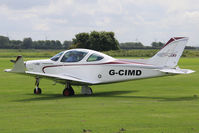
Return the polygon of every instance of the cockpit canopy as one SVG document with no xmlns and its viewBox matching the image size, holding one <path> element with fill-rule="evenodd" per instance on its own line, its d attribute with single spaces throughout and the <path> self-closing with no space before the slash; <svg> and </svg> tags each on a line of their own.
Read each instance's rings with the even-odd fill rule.
<svg viewBox="0 0 199 133">
<path fill-rule="evenodd" d="M 63 51 L 57 54 L 50 59 L 53 61 L 57 61 L 59 60 L 60 62 L 67 63 L 78 62 L 84 59 L 84 61 L 89 62 L 101 61 L 101 60 L 106 58 L 107 59 L 113 59 L 113 58 L 109 56 L 99 52 L 91 50 L 83 49 L 73 49 L 71 50 Z"/>
<path fill-rule="evenodd" d="M 69 51 L 64 54 L 61 60 L 61 62 L 77 62 L 82 60 L 87 54 L 87 52 L 78 51 L 72 50 L 74 51 Z"/>
</svg>

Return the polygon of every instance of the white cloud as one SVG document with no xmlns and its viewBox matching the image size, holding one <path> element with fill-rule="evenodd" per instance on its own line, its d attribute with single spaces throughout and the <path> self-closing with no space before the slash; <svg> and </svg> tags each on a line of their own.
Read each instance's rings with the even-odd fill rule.
<svg viewBox="0 0 199 133">
<path fill-rule="evenodd" d="M 21 39 L 28 35 L 35 39 L 40 39 L 44 34 L 50 38 L 48 39 L 59 39 L 61 40 L 72 39 L 76 33 L 83 32 L 88 32 L 94 30 L 104 30 L 116 32 L 116 36 L 120 42 L 130 41 L 134 41 L 137 39 L 147 45 L 149 45 L 153 40 L 165 41 L 174 36 L 191 36 L 190 45 L 195 45 L 199 44 L 199 40 L 197 36 L 199 29 L 198 22 L 199 24 L 199 8 L 198 10 L 199 1 L 195 0 L 119 0 L 78 0 L 44 0 L 42 3 L 38 0 L 29 3 L 24 0 L 15 1 L 3 0 L 0 5 L 0 23 L 1 21 L 0 30 L 1 28 L 0 34 L 5 34 L 9 33 L 15 37 L 19 37 L 15 39 Z M 13 35 L 15 32 L 19 35 Z M 18 2 L 22 4 L 17 4 Z"/>
<path fill-rule="evenodd" d="M 33 27 L 34 30 L 41 31 L 49 31 L 50 30 L 50 26 L 49 28 L 48 24 L 42 23 L 44 24 L 38 24 Z"/>
</svg>

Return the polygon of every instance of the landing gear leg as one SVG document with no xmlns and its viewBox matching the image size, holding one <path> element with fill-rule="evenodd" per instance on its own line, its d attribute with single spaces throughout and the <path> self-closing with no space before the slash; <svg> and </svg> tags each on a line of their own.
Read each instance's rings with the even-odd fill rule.
<svg viewBox="0 0 199 133">
<path fill-rule="evenodd" d="M 70 96 L 75 95 L 74 91 L 71 85 L 67 83 L 66 82 L 66 86 L 64 90 L 63 91 L 63 96 Z"/>
<path fill-rule="evenodd" d="M 38 78 L 36 78 L 36 80 L 35 84 L 36 88 L 34 90 L 34 94 L 41 94 L 42 92 L 41 88 L 39 88 L 39 83 L 40 79 Z"/>
<path fill-rule="evenodd" d="M 86 86 L 82 86 L 81 94 L 88 95 L 92 95 L 93 93 L 92 89 L 90 87 Z"/>
</svg>

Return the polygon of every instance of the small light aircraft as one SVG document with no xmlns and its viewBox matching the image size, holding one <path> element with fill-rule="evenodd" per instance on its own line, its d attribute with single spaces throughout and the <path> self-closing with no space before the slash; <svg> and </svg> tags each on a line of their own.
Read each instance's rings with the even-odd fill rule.
<svg viewBox="0 0 199 133">
<path fill-rule="evenodd" d="M 160 51 L 151 58 L 147 59 L 142 59 L 126 60 L 116 59 L 105 54 L 96 51 L 85 49 L 72 49 L 61 52 L 49 59 L 41 60 L 33 60 L 24 62 L 22 56 L 18 56 L 16 60 L 14 61 L 14 65 L 13 69 L 6 69 L 5 72 L 9 72 L 33 76 L 36 80 L 34 92 L 36 94 L 41 94 L 42 91 L 39 87 L 39 82 L 41 78 L 46 78 L 65 85 L 65 89 L 63 91 L 63 96 L 70 96 L 75 94 L 72 85 L 77 85 L 82 86 L 81 94 L 87 94 L 89 95 L 93 93 L 91 88 L 88 86 L 94 85 L 111 83 L 139 79 L 156 77 L 165 76 L 179 74 L 189 74 L 195 72 L 187 69 L 180 69 L 177 64 L 182 54 L 186 44 L 189 38 L 183 37 L 175 37 L 170 39 Z"/>
</svg>

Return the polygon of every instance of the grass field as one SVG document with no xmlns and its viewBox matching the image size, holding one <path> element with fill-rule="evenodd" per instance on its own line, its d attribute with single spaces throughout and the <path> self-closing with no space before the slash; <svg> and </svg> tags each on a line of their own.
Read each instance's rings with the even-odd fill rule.
<svg viewBox="0 0 199 133">
<path fill-rule="evenodd" d="M 0 58 L 17 57 L 15 56 L 22 55 L 24 57 L 44 58 L 48 58 L 53 56 L 59 52 L 64 51 L 64 49 L 58 50 L 49 50 L 43 49 L 45 50 L 37 49 L 0 49 Z M 158 49 L 134 49 L 130 50 L 124 50 L 106 51 L 102 53 L 104 53 L 114 57 L 143 57 L 151 57 L 157 53 Z M 184 50 L 182 57 L 199 57 L 199 50 Z"/>
<path fill-rule="evenodd" d="M 81 133 L 161 133 L 198 133 L 199 131 L 199 58 L 182 58 L 179 63 L 180 68 L 189 68 L 198 72 L 188 75 L 182 75 L 149 79 L 132 81 L 108 85 L 92 86 L 93 90 L 95 94 L 92 96 L 84 96 L 80 95 L 80 87 L 73 87 L 78 95 L 71 97 L 62 97 L 62 91 L 65 86 L 58 84 L 55 86 L 52 85 L 53 81 L 41 80 L 40 86 L 43 90 L 43 95 L 34 95 L 33 92 L 34 84 L 35 80 L 30 77 L 25 77 L 21 75 L 10 74 L 3 72 L 4 68 L 12 68 L 12 63 L 9 62 L 10 58 L 0 58 L 0 132 L 3 133 Z"/>
</svg>

